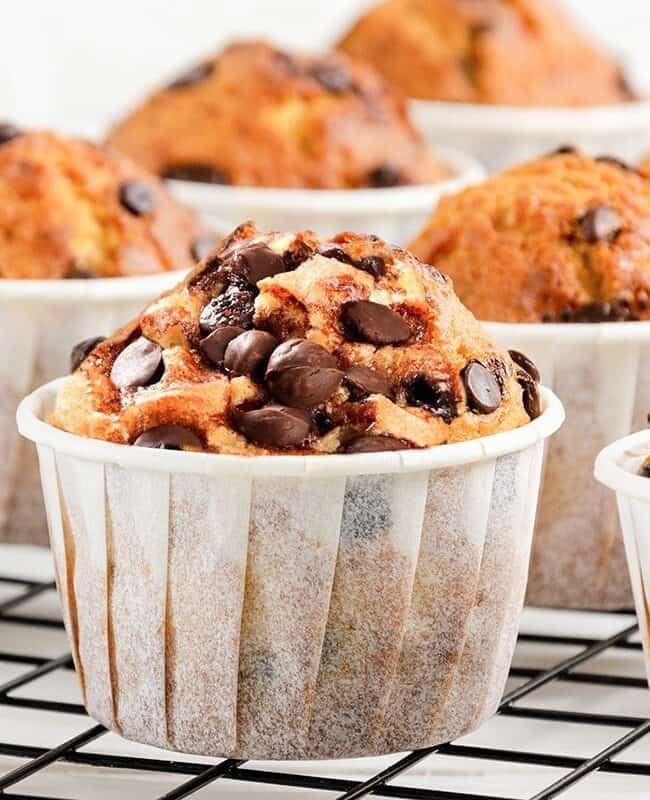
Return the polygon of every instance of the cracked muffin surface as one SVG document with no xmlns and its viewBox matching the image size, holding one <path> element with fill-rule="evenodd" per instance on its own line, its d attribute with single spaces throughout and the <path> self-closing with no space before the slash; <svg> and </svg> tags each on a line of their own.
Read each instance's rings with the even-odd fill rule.
<svg viewBox="0 0 650 800">
<path fill-rule="evenodd" d="M 198 226 L 193 213 L 176 202 L 159 179 L 146 173 L 121 154 L 80 139 L 68 138 L 42 131 L 23 132 L 8 124 L 0 124 L 0 279 L 41 279 L 133 276 L 188 268 L 196 263 L 196 247 L 200 242 Z"/>
<path fill-rule="evenodd" d="M 535 366 L 519 353 L 508 354 L 493 345 L 471 314 L 458 301 L 449 280 L 405 251 L 391 248 L 379 239 L 345 232 L 327 241 L 310 232 L 261 234 L 250 222 L 239 227 L 176 288 L 153 302 L 138 318 L 108 339 L 83 342 L 73 351 L 72 370 L 59 393 L 51 421 L 60 428 L 79 435 L 140 446 L 250 455 L 269 453 L 355 453 L 422 447 L 470 439 L 522 426 L 541 413 Z"/>
<path fill-rule="evenodd" d="M 356 23 L 339 44 L 342 50 L 352 56 L 367 61 L 409 96 L 422 99 L 523 106 L 584 106 L 620 103 L 634 98 L 619 65 L 592 45 L 553 0 L 390 0 L 372 9 Z"/>
<path fill-rule="evenodd" d="M 243 186 L 339 189 L 370 187 L 378 188 L 425 183 L 446 177 L 450 170 L 435 158 L 409 121 L 405 102 L 373 70 L 338 53 L 311 55 L 285 52 L 267 43 L 251 41 L 232 44 L 221 53 L 208 58 L 149 97 L 110 132 L 109 141 L 152 172 L 167 178 Z"/>
<path fill-rule="evenodd" d="M 565 149 L 511 169 L 453 196 L 444 199 L 410 249 L 421 258 L 436 264 L 452 278 L 459 297 L 481 320 L 513 322 L 596 322 L 650 319 L 650 182 L 618 159 L 603 156 L 595 159 Z"/>
</svg>

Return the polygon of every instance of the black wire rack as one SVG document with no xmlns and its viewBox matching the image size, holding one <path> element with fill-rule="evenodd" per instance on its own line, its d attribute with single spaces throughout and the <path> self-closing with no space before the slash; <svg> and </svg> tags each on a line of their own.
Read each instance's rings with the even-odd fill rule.
<svg viewBox="0 0 650 800">
<path fill-rule="evenodd" d="M 162 773 L 178 782 L 169 792 L 155 795 L 158 800 L 174 800 L 194 796 L 211 785 L 213 792 L 232 781 L 298 790 L 315 790 L 345 800 L 372 795 L 420 800 L 512 800 L 511 796 L 450 791 L 436 786 L 435 760 L 442 756 L 470 759 L 483 765 L 488 762 L 553 768 L 550 783 L 526 796 L 526 800 L 545 800 L 569 793 L 577 783 L 601 772 L 618 777 L 621 792 L 631 776 L 648 777 L 647 790 L 635 796 L 650 797 L 650 763 L 625 759 L 626 752 L 650 732 L 650 718 L 620 713 L 600 713 L 587 707 L 580 711 L 530 704 L 535 692 L 550 685 L 564 685 L 564 692 L 574 691 L 578 682 L 604 692 L 615 687 L 648 691 L 640 670 L 643 658 L 635 624 L 626 616 L 607 615 L 613 634 L 606 638 L 521 632 L 518 644 L 546 647 L 546 661 L 554 648 L 575 651 L 571 656 L 542 667 L 514 666 L 510 676 L 516 686 L 505 695 L 497 715 L 503 720 L 515 718 L 549 721 L 567 727 L 579 738 L 585 726 L 601 726 L 615 732 L 605 748 L 588 757 L 473 745 L 463 740 L 391 758 L 388 766 L 367 777 L 353 779 L 333 774 L 310 774 L 308 763 L 298 772 L 283 771 L 283 764 L 275 763 L 269 768 L 259 768 L 247 761 L 228 759 L 211 764 L 204 760 L 178 760 L 158 750 L 156 759 L 90 751 L 83 748 L 108 736 L 105 728 L 89 720 L 85 730 L 51 747 L 0 741 L 0 796 L 9 800 L 67 800 L 94 796 L 81 785 L 74 798 L 29 793 L 30 778 L 61 762 L 98 770 L 129 770 L 128 775 Z M 11 637 L 0 635 L 0 665 L 8 665 L 19 674 L 0 685 L 0 720 L 3 707 L 86 717 L 84 708 L 79 704 L 30 696 L 27 691 L 35 682 L 61 670 L 74 670 L 69 653 L 52 658 L 16 652 L 7 644 Z M 29 613 L 36 599 L 55 590 L 52 582 L 0 576 L 0 618 L 0 624 L 5 632 L 13 626 L 28 626 L 36 635 L 63 628 L 60 618 Z M 599 656 L 625 652 L 635 660 L 637 676 L 599 672 Z M 432 759 L 433 768 L 424 785 L 406 786 L 411 771 L 427 759 Z M 619 798 L 619 792 L 615 787 L 608 796 Z M 3 775 L 1 764 L 9 764 Z M 138 792 L 126 796 L 141 797 Z"/>
</svg>

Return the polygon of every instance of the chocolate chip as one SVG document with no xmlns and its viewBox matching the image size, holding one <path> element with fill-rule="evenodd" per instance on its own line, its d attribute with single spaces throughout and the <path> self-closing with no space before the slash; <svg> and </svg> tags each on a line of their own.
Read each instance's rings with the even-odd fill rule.
<svg viewBox="0 0 650 800">
<path fill-rule="evenodd" d="M 180 75 L 168 85 L 167 89 L 183 89 L 207 79 L 214 72 L 214 62 L 206 61 L 195 66 Z"/>
<path fill-rule="evenodd" d="M 539 383 L 540 379 L 540 373 L 533 361 L 522 353 L 516 350 L 509 350 L 509 354 L 513 362 L 531 376 L 531 377 L 535 382 Z"/>
<path fill-rule="evenodd" d="M 311 431 L 311 416 L 305 411 L 280 405 L 270 405 L 263 408 L 249 411 L 239 412 L 235 415 L 235 422 L 239 430 L 246 438 L 266 447 L 288 448 L 293 447 L 299 447 L 304 444 Z"/>
<path fill-rule="evenodd" d="M 268 332 L 257 330 L 249 330 L 232 339 L 228 344 L 225 351 L 224 366 L 232 373 L 236 375 L 248 376 L 255 380 L 259 380 L 263 374 L 271 354 L 278 346 L 278 340 Z"/>
<path fill-rule="evenodd" d="M 277 254 L 264 244 L 256 244 L 238 250 L 224 262 L 224 268 L 240 275 L 253 285 L 264 279 L 285 271 L 285 263 L 282 256 Z"/>
<path fill-rule="evenodd" d="M 410 448 L 408 443 L 402 440 L 386 435 L 360 435 L 347 443 L 344 449 L 344 453 L 351 454 L 396 451 Z"/>
<path fill-rule="evenodd" d="M 588 211 L 578 220 L 578 224 L 583 235 L 589 244 L 604 241 L 612 242 L 621 231 L 623 226 L 623 222 L 620 216 L 614 208 L 606 205 L 602 205 L 593 208 Z"/>
<path fill-rule="evenodd" d="M 549 153 L 548 152 L 548 157 L 551 157 L 561 155 L 570 155 L 577 154 L 579 152 L 575 146 L 569 145 L 562 145 L 557 148 Z"/>
<path fill-rule="evenodd" d="M 117 388 L 124 390 L 149 385 L 157 381 L 161 377 L 162 357 L 162 350 L 160 346 L 144 337 L 140 337 L 127 346 L 117 357 L 113 365 L 110 376 L 113 383 Z"/>
<path fill-rule="evenodd" d="M 199 322 L 201 333 L 206 336 L 218 328 L 225 326 L 236 326 L 247 329 L 252 327 L 254 310 L 255 292 L 252 288 L 237 282 L 231 282 L 221 294 L 210 301 L 201 312 Z"/>
<path fill-rule="evenodd" d="M 501 400 L 501 390 L 494 374 L 478 361 L 471 361 L 463 371 L 463 378 L 466 390 L 468 407 L 475 413 L 486 414 L 492 413 L 499 407 Z"/>
<path fill-rule="evenodd" d="M 137 216 L 142 216 L 151 212 L 154 207 L 154 198 L 148 186 L 143 181 L 127 181 L 120 186 L 119 193 L 119 198 L 122 205 L 133 214 Z"/>
<path fill-rule="evenodd" d="M 607 155 L 600 155 L 595 157 L 595 161 L 599 163 L 603 163 L 612 165 L 617 167 L 625 171 L 636 172 L 636 170 L 623 160 L 615 156 Z"/>
<path fill-rule="evenodd" d="M 303 263 L 311 258 L 314 254 L 312 248 L 303 241 L 296 239 L 285 252 L 282 257 L 286 271 L 293 271 Z"/>
<path fill-rule="evenodd" d="M 614 322 L 633 321 L 637 318 L 631 314 L 631 310 L 628 304 L 622 305 L 618 303 L 609 303 L 601 301 L 594 301 L 589 303 L 581 305 L 576 308 L 565 310 L 561 317 L 561 321 L 566 322 L 587 324 L 591 323 Z"/>
<path fill-rule="evenodd" d="M 197 437 L 195 433 L 189 429 L 178 425 L 162 425 L 150 429 L 142 433 L 133 443 L 134 446 L 177 451 L 188 449 L 193 450 L 199 450 L 203 449 L 201 440 Z"/>
<path fill-rule="evenodd" d="M 219 368 L 223 368 L 226 348 L 230 342 L 244 332 L 243 328 L 235 326 L 225 326 L 216 329 L 210 334 L 199 342 L 199 348 L 205 359 L 213 365 Z"/>
<path fill-rule="evenodd" d="M 225 289 L 229 282 L 228 277 L 222 270 L 222 262 L 219 256 L 211 256 L 209 261 L 201 266 L 192 276 L 188 282 L 188 287 L 197 289 L 205 292 L 209 292 L 213 295 L 218 295 Z"/>
<path fill-rule="evenodd" d="M 106 339 L 102 336 L 98 336 L 96 337 L 91 337 L 83 340 L 74 346 L 70 355 L 70 373 L 74 373 L 77 369 L 90 353 L 96 347 Z"/>
<path fill-rule="evenodd" d="M 83 280 L 94 279 L 98 277 L 97 273 L 95 271 L 77 266 L 74 266 L 65 276 L 65 280 Z"/>
<path fill-rule="evenodd" d="M 192 243 L 191 248 L 191 255 L 196 262 L 200 262 L 212 252 L 218 244 L 219 240 L 214 236 L 205 235 L 197 237 Z"/>
<path fill-rule="evenodd" d="M 309 70 L 309 75 L 317 81 L 323 88 L 332 93 L 338 94 L 342 94 L 353 89 L 353 82 L 352 77 L 348 71 L 341 66 L 322 62 L 313 65 Z"/>
<path fill-rule="evenodd" d="M 295 339 L 285 342 L 275 349 L 270 358 L 266 372 L 266 380 L 271 393 L 280 401 L 296 408 L 311 408 L 327 401 L 341 383 L 344 374 L 338 369 L 336 359 L 322 347 L 308 340 Z"/>
<path fill-rule="evenodd" d="M 411 330 L 407 323 L 395 312 L 387 306 L 366 300 L 348 302 L 343 306 L 342 317 L 343 325 L 351 336 L 355 339 L 378 345 L 399 344 L 406 342 L 411 337 Z"/>
<path fill-rule="evenodd" d="M 525 411 L 532 421 L 541 415 L 541 403 L 537 384 L 530 374 L 522 368 L 518 372 L 517 378 L 522 391 L 522 399 Z"/>
<path fill-rule="evenodd" d="M 320 247 L 319 254 L 326 258 L 330 258 L 349 265 L 356 266 L 354 260 L 341 248 L 335 245 L 325 244 Z"/>
<path fill-rule="evenodd" d="M 458 414 L 457 399 L 449 384 L 445 381 L 433 379 L 425 375 L 417 375 L 409 380 L 404 386 L 406 403 L 411 406 L 422 407 L 441 417 L 448 425 Z"/>
<path fill-rule="evenodd" d="M 378 279 L 384 275 L 386 271 L 386 265 L 384 259 L 379 256 L 368 256 L 361 259 L 356 265 L 360 269 L 372 275 L 376 279 Z"/>
<path fill-rule="evenodd" d="M 0 123 L 0 146 L 22 135 L 22 131 L 16 126 L 10 123 Z"/>
<path fill-rule="evenodd" d="M 372 394 L 378 394 L 391 397 L 391 389 L 390 384 L 386 378 L 374 370 L 361 366 L 352 366 L 346 372 L 343 381 L 344 385 L 349 391 L 351 400 L 356 401 L 363 399 Z"/>
<path fill-rule="evenodd" d="M 166 179 L 205 183 L 227 185 L 231 183 L 229 176 L 225 171 L 211 164 L 186 162 L 169 165 L 162 171 L 161 176 Z"/>
<path fill-rule="evenodd" d="M 319 435 L 325 435 L 336 427 L 336 423 L 328 413 L 322 409 L 315 409 L 311 414 L 314 427 L 317 429 Z"/>
<path fill-rule="evenodd" d="M 370 187 L 377 188 L 389 188 L 403 185 L 404 181 L 401 172 L 397 167 L 387 164 L 376 167 L 368 174 L 368 183 Z"/>
</svg>

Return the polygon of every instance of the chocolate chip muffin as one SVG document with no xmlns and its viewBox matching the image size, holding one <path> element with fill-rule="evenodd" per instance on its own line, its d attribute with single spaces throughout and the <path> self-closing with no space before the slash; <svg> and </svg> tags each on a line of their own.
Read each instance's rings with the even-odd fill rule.
<svg viewBox="0 0 650 800">
<path fill-rule="evenodd" d="M 431 182 L 446 176 L 449 171 L 434 158 L 408 120 L 404 100 L 385 85 L 373 71 L 340 54 L 312 55 L 290 54 L 262 41 L 233 44 L 220 54 L 208 58 L 149 97 L 112 131 L 108 140 L 150 171 L 167 178 L 243 186 L 337 189 L 398 186 Z"/>
<path fill-rule="evenodd" d="M 593 159 L 564 147 L 561 151 L 514 168 L 451 197 L 444 199 L 410 249 L 419 257 L 440 267 L 451 276 L 460 299 L 482 320 L 513 322 L 593 322 L 650 319 L 650 183 L 618 159 L 603 157 Z"/>
<path fill-rule="evenodd" d="M 72 374 L 61 388 L 52 422 L 71 433 L 130 445 L 248 455 L 275 453 L 356 453 L 426 447 L 475 438 L 524 425 L 540 413 L 535 367 L 517 352 L 511 356 L 492 345 L 470 313 L 459 303 L 447 278 L 404 251 L 392 249 L 377 238 L 345 233 L 325 242 L 312 233 L 262 235 L 250 222 L 241 226 L 179 286 L 150 305 L 139 318 L 106 341 L 84 341 L 73 353 Z"/>
<path fill-rule="evenodd" d="M 204 245 L 193 214 L 175 201 L 161 182 L 121 155 L 86 141 L 40 131 L 22 132 L 13 125 L 0 123 L 0 279 L 42 279 L 134 276 L 192 267 Z"/>
<path fill-rule="evenodd" d="M 352 56 L 367 61 L 409 96 L 422 99 L 522 106 L 591 106 L 620 103 L 633 98 L 620 67 L 610 58 L 593 47 L 553 0 L 389 0 L 373 9 L 360 19 L 341 41 L 339 48 Z"/>
</svg>

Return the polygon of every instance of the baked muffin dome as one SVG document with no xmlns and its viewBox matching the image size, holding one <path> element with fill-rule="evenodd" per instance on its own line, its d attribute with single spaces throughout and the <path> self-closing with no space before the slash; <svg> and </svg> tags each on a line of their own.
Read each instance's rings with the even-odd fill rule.
<svg viewBox="0 0 650 800">
<path fill-rule="evenodd" d="M 188 268 L 199 260 L 191 254 L 201 242 L 194 214 L 176 202 L 158 179 L 148 174 L 120 154 L 80 139 L 66 138 L 47 132 L 23 132 L 7 124 L 0 126 L 0 279 L 41 279 L 131 276 Z"/>
<path fill-rule="evenodd" d="M 442 201 L 425 228 L 410 247 L 415 254 L 450 274 L 459 297 L 481 320 L 519 322 L 589 322 L 650 319 L 650 182 L 613 157 L 592 158 L 564 150 L 516 167 Z"/>
<path fill-rule="evenodd" d="M 518 354 L 511 356 L 495 347 L 469 312 L 459 302 L 448 279 L 407 252 L 391 248 L 377 238 L 345 233 L 325 242 L 312 233 L 262 235 L 250 222 L 241 226 L 180 285 L 151 304 L 139 318 L 104 342 L 84 342 L 73 352 L 73 373 L 61 387 L 51 422 L 74 434 L 120 443 L 236 454 L 365 452 L 428 446 L 465 440 L 521 426 L 540 413 L 535 369 Z"/>
<path fill-rule="evenodd" d="M 108 140 L 150 171 L 165 177 L 247 186 L 326 188 L 380 187 L 432 182 L 446 175 L 448 170 L 435 160 L 408 120 L 405 103 L 368 67 L 356 64 L 342 54 L 312 55 L 289 54 L 261 41 L 232 44 L 220 54 L 209 58 L 152 95 L 111 132 Z"/>
<path fill-rule="evenodd" d="M 582 106 L 620 103 L 633 97 L 616 62 L 594 48 L 575 27 L 553 0 L 388 0 L 362 16 L 338 46 L 351 56 L 367 61 L 409 96 L 422 99 L 510 105 Z"/>
</svg>

